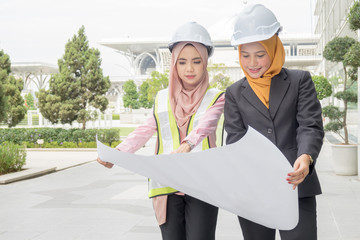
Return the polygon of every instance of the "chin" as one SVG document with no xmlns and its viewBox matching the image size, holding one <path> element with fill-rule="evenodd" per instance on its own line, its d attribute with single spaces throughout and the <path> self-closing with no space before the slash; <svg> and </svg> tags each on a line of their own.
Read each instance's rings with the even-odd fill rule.
<svg viewBox="0 0 360 240">
<path fill-rule="evenodd" d="M 257 79 L 255 78 L 259 78 L 263 75 L 257 74 L 253 75 L 255 74 L 249 74 L 251 78 Z"/>
</svg>

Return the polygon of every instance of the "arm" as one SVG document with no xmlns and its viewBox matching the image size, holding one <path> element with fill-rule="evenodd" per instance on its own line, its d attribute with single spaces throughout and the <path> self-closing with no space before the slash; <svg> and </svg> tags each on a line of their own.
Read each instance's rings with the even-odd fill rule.
<svg viewBox="0 0 360 240">
<path fill-rule="evenodd" d="M 294 172 L 290 173 L 288 180 L 290 184 L 293 184 L 295 189 L 297 185 L 304 181 L 305 177 L 313 172 L 314 167 L 316 163 L 316 158 L 317 158 L 322 146 L 324 134 L 321 113 L 321 106 L 318 100 L 314 85 L 310 75 L 308 72 L 304 72 L 299 84 L 299 88 L 297 110 L 298 113 L 296 117 L 299 125 L 297 130 L 298 156 L 294 164 Z"/>
<path fill-rule="evenodd" d="M 129 152 L 133 153 L 135 152 L 143 146 L 145 145 L 145 144 L 152 136 L 157 130 L 155 119 L 153 115 L 151 115 L 146 121 L 143 125 L 141 125 L 135 129 L 132 133 L 130 133 L 126 139 L 119 144 L 116 148 L 117 150 L 125 152 Z M 97 157 L 97 161 L 101 164 L 108 168 L 112 168 L 114 164 L 106 162 L 105 162 L 98 158 Z"/>
<path fill-rule="evenodd" d="M 133 132 L 128 135 L 126 139 L 119 144 L 116 148 L 116 149 L 124 152 L 128 152 L 133 153 L 140 149 L 153 135 L 157 130 L 157 127 L 154 116 L 151 113 L 151 115 L 146 121 L 143 125 L 138 126 Z"/>
<path fill-rule="evenodd" d="M 313 82 L 309 73 L 305 71 L 305 74 L 301 80 L 299 86 L 299 96 L 297 108 L 297 121 L 299 125 L 297 131 L 298 153 L 297 155 L 307 154 L 311 155 L 314 160 L 314 165 L 316 162 L 316 158 L 317 158 L 322 146 L 324 134 L 323 127 L 322 117 L 321 115 L 322 111 L 320 103 L 317 98 L 316 91 Z"/>
<path fill-rule="evenodd" d="M 175 152 L 176 153 L 183 152 L 187 152 L 191 151 L 191 147 L 190 146 L 187 142 L 188 141 L 193 145 L 195 146 L 199 144 L 204 138 L 208 136 L 216 130 L 218 122 L 223 111 L 225 102 L 225 97 L 223 93 L 216 102 L 208 109 L 207 110 L 200 120 L 197 127 L 192 130 L 188 135 L 186 138 L 184 138 L 180 146 Z"/>
<path fill-rule="evenodd" d="M 226 95 L 226 100 L 224 109 L 225 125 L 225 130 L 227 134 L 226 144 L 230 144 L 236 142 L 244 136 L 247 130 L 243 123 L 243 120 L 237 104 L 235 99 L 231 91 L 231 88 L 228 88 L 225 95 Z"/>
</svg>

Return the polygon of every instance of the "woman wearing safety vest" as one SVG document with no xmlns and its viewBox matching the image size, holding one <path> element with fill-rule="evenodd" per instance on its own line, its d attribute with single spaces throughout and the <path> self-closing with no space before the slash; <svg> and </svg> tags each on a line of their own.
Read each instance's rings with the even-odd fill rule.
<svg viewBox="0 0 360 240">
<path fill-rule="evenodd" d="M 249 125 L 260 132 L 277 146 L 286 157 L 294 170 L 284 177 L 284 181 L 288 181 L 292 188 L 298 191 L 299 201 L 299 224 L 291 231 L 280 231 L 281 239 L 313 240 L 317 238 L 316 203 L 315 195 L 321 194 L 320 184 L 314 167 L 322 145 L 324 135 L 321 114 L 321 107 L 309 72 L 298 70 L 290 70 L 282 67 L 285 61 L 285 53 L 283 45 L 277 34 L 282 30 L 280 24 L 273 13 L 261 4 L 246 6 L 236 19 L 231 44 L 238 47 L 240 66 L 246 76 L 226 89 L 226 101 L 224 109 L 225 123 L 225 129 L 227 133 L 226 143 L 231 144 L 243 137 Z M 271 229 L 238 216 L 244 240 L 268 240 L 275 239 L 275 229 Z M 267 181 L 254 173 L 254 180 L 260 181 Z"/>
<path fill-rule="evenodd" d="M 213 47 L 210 36 L 205 28 L 193 21 L 178 28 L 168 46 L 171 53 L 171 64 L 168 88 L 158 92 L 154 105 L 154 115 L 149 118 L 144 125 L 138 127 L 120 144 L 116 148 L 121 151 L 128 152 L 134 152 L 141 148 L 157 131 L 157 139 L 156 154 L 175 153 L 194 151 L 201 151 L 209 148 L 216 147 L 216 138 L 215 134 L 219 118 L 223 112 L 224 102 L 224 92 L 209 87 L 209 78 L 207 70 L 208 57 L 213 53 Z M 162 233 L 162 238 L 166 240 L 208 240 L 215 239 L 215 232 L 218 212 L 218 208 L 176 190 L 170 187 L 161 185 L 149 178 L 149 197 L 152 198 L 156 217 Z M 105 163 L 98 158 L 98 162 L 107 167 L 112 167 L 112 163 Z"/>
</svg>

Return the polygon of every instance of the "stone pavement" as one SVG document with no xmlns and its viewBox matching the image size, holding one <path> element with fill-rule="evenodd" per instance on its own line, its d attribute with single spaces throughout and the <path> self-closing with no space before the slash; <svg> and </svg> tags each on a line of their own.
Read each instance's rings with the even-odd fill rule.
<svg viewBox="0 0 360 240">
<path fill-rule="evenodd" d="M 0 239 L 5 240 L 75 240 L 82 239 L 91 240 L 114 239 L 137 240 L 153 240 L 161 238 L 152 209 L 151 202 L 147 197 L 147 182 L 146 178 L 117 167 L 110 170 L 103 167 L 94 161 L 96 157 L 96 152 L 76 152 L 60 151 L 56 152 L 46 151 L 38 152 L 34 151 L 28 153 L 28 169 L 53 168 L 50 174 L 43 175 L 39 177 L 14 182 L 0 186 Z M 329 143 L 325 142 L 316 167 L 322 184 L 323 194 L 317 197 L 318 205 L 318 240 L 360 240 L 360 182 L 357 176 L 338 176 L 333 173 L 330 158 L 330 151 Z M 242 239 L 240 228 L 235 215 L 220 209 L 217 228 L 217 239 L 222 240 Z M 140 154 L 151 154 L 153 150 L 154 138 L 150 143 L 139 151 Z"/>
<path fill-rule="evenodd" d="M 21 180 L 39 176 L 53 172 L 63 170 L 72 167 L 80 165 L 96 160 L 97 154 L 96 149 L 27 149 L 27 158 L 25 166 L 23 167 L 25 170 L 18 172 L 0 176 L 0 184 L 5 184 Z"/>
</svg>

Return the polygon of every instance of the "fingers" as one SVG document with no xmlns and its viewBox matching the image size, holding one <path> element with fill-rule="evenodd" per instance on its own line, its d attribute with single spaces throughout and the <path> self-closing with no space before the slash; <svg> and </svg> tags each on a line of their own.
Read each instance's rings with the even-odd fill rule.
<svg viewBox="0 0 360 240">
<path fill-rule="evenodd" d="M 98 162 L 104 166 L 108 168 L 112 168 L 113 166 L 113 164 L 111 163 L 102 161 L 99 157 L 96 159 L 97 161 Z"/>
<path fill-rule="evenodd" d="M 297 186 L 304 181 L 309 172 L 307 171 L 301 170 L 299 170 L 288 174 L 288 178 L 286 179 L 288 182 L 288 183 L 293 185 L 293 189 L 296 189 Z"/>
<path fill-rule="evenodd" d="M 293 184 L 293 189 L 296 189 L 297 186 L 304 181 L 306 177 L 309 173 L 309 168 L 310 162 L 308 158 L 309 158 L 307 154 L 303 154 L 297 158 L 295 162 L 293 167 L 294 169 L 295 170 L 287 175 L 289 176 L 285 179 L 287 180 L 289 184 Z"/>
<path fill-rule="evenodd" d="M 287 180 L 289 184 L 293 184 L 293 189 L 296 189 L 297 185 L 298 185 L 304 181 L 306 177 L 309 173 L 309 168 L 307 167 L 302 167 L 297 170 L 293 172 L 288 174 Z"/>
<path fill-rule="evenodd" d="M 186 143 L 182 143 L 179 147 L 179 148 L 174 151 L 173 153 L 179 153 L 190 152 L 191 150 L 190 146 Z"/>
</svg>

